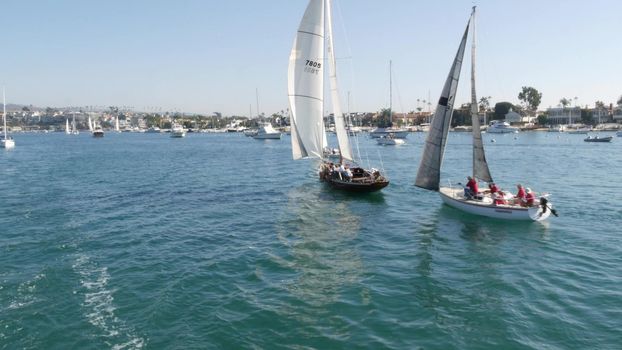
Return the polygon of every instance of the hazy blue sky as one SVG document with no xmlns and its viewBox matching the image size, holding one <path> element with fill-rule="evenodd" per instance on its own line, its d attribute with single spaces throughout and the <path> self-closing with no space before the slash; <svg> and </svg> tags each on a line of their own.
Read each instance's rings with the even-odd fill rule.
<svg viewBox="0 0 622 350">
<path fill-rule="evenodd" d="M 269 114 L 287 107 L 287 73 L 288 57 L 301 16 L 307 4 L 307 0 L 168 0 L 2 0 L 3 44 L 0 60 L 0 84 L 6 86 L 8 102 L 44 106 L 128 105 L 140 110 L 156 106 L 167 110 L 248 115 L 251 103 L 255 114 L 255 89 L 259 89 L 260 111 Z M 389 105 L 388 61 L 393 60 L 394 86 L 394 111 L 415 109 L 419 98 L 437 100 L 474 2 L 478 7 L 478 95 L 492 97 L 493 102 L 504 100 L 516 102 L 521 85 L 534 86 L 543 93 L 542 107 L 557 105 L 561 97 L 578 98 L 578 104 L 592 104 L 598 99 L 614 103 L 622 93 L 622 0 L 569 1 L 528 0 L 436 1 L 395 0 L 334 0 L 334 24 L 339 76 L 345 111 L 350 91 L 350 111 L 374 111 Z M 468 101 L 468 58 L 463 67 L 458 103 Z"/>
</svg>

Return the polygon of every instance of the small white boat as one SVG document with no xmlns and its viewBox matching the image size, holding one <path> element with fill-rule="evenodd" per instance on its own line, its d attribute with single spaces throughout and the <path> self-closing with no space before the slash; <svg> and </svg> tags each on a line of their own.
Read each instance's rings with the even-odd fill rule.
<svg viewBox="0 0 622 350">
<path fill-rule="evenodd" d="M 567 133 L 570 134 L 587 134 L 592 131 L 592 128 L 591 128 L 583 127 L 585 128 L 567 129 Z"/>
<path fill-rule="evenodd" d="M 373 138 L 379 138 L 384 136 L 388 136 L 389 134 L 393 134 L 395 138 L 399 139 L 403 139 L 407 137 L 408 134 L 408 130 L 404 129 L 388 128 L 382 128 L 378 127 L 370 132 L 370 137 Z"/>
<path fill-rule="evenodd" d="M 104 131 L 100 125 L 95 125 L 92 133 L 93 137 L 98 138 L 104 137 Z"/>
<path fill-rule="evenodd" d="M 171 130 L 171 137 L 174 138 L 182 138 L 186 136 L 186 131 L 181 125 L 177 123 L 173 123 Z"/>
<path fill-rule="evenodd" d="M 565 128 L 561 125 L 559 125 L 555 127 L 549 127 L 548 132 L 556 132 L 560 133 L 565 131 Z"/>
<path fill-rule="evenodd" d="M 155 126 L 156 127 L 151 127 L 147 129 L 146 133 L 161 133 L 161 129 L 159 127 Z"/>
<path fill-rule="evenodd" d="M 3 134 L 0 138 L 0 148 L 10 149 L 15 147 L 15 142 L 12 137 L 7 134 L 6 112 L 6 103 L 4 89 L 3 92 L 3 124 L 4 122 L 3 129 Z"/>
<path fill-rule="evenodd" d="M 340 159 L 341 156 L 340 152 L 338 148 L 335 148 L 325 147 L 323 151 L 323 155 L 325 159 L 329 159 L 334 160 Z"/>
<path fill-rule="evenodd" d="M 403 139 L 396 138 L 393 134 L 390 134 L 386 135 L 376 139 L 376 140 L 379 145 L 400 145 L 405 144 L 405 140 Z"/>
<path fill-rule="evenodd" d="M 255 139 L 280 139 L 281 137 L 281 132 L 274 129 L 270 123 L 264 123 L 253 137 Z"/>
<path fill-rule="evenodd" d="M 486 133 L 518 133 L 519 129 L 515 127 L 510 126 L 510 124 L 506 122 L 500 121 L 493 121 L 488 127 L 486 131 L 488 132 Z"/>
<path fill-rule="evenodd" d="M 464 195 L 464 191 L 462 188 L 440 187 L 439 193 L 444 203 L 448 205 L 469 213 L 493 218 L 509 220 L 541 221 L 547 219 L 552 212 L 552 206 L 546 202 L 544 206 L 537 203 L 531 207 L 523 207 L 518 205 L 506 204 L 494 204 L 492 197 L 485 195 L 481 197 L 483 199 L 467 199 Z M 548 195 L 543 195 L 538 198 L 544 198 Z"/>
</svg>

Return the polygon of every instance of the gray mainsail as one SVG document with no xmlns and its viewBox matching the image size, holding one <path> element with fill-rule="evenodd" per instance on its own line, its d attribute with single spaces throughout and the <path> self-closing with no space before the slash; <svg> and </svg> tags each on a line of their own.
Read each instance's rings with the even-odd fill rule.
<svg viewBox="0 0 622 350">
<path fill-rule="evenodd" d="M 418 171 L 415 183 L 417 187 L 438 191 L 440 182 L 440 171 L 452 115 L 454 102 L 460 74 L 470 22 L 470 18 L 443 89 L 429 130 Z"/>
<path fill-rule="evenodd" d="M 473 146 L 473 177 L 486 182 L 493 182 L 488 165 L 486 161 L 481 132 L 478 110 L 478 106 L 476 93 L 475 80 L 476 40 L 475 7 L 474 6 L 471 19 L 472 29 L 471 72 L 471 114 L 472 124 Z"/>
</svg>

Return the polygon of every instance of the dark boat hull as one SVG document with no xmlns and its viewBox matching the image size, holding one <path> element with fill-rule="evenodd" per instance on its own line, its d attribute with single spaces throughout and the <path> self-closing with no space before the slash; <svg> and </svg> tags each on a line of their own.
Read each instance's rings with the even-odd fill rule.
<svg viewBox="0 0 622 350">
<path fill-rule="evenodd" d="M 327 179 L 326 182 L 333 188 L 341 190 L 353 192 L 364 193 L 374 192 L 380 190 L 388 185 L 390 181 L 384 180 L 385 181 L 365 182 L 358 182 L 344 181 L 336 179 Z"/>
<path fill-rule="evenodd" d="M 388 185 L 389 181 L 380 174 L 378 170 L 368 171 L 362 168 L 357 167 L 352 169 L 352 178 L 348 178 L 340 174 L 336 171 L 332 171 L 332 163 L 324 163 L 321 167 L 319 173 L 320 180 L 329 184 L 332 188 L 345 191 L 363 193 L 374 192 L 380 190 Z"/>
<path fill-rule="evenodd" d="M 583 140 L 586 142 L 612 142 L 610 141 L 614 138 L 611 136 L 607 137 L 605 137 L 599 138 L 600 137 L 592 138 L 587 138 Z"/>
</svg>

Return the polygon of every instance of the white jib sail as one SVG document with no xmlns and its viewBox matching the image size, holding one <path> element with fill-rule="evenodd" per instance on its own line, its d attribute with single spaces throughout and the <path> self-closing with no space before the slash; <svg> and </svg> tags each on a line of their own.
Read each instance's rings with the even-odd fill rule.
<svg viewBox="0 0 622 350">
<path fill-rule="evenodd" d="M 116 116 L 115 125 L 115 131 L 119 132 L 120 130 L 119 125 L 119 121 L 118 116 Z"/>
<path fill-rule="evenodd" d="M 69 134 L 70 132 L 70 128 L 68 118 L 66 120 L 66 134 Z"/>
<path fill-rule="evenodd" d="M 485 152 L 482 139 L 481 132 L 478 110 L 478 103 L 476 93 L 475 76 L 476 68 L 475 64 L 476 58 L 476 34 L 475 11 L 475 7 L 473 7 L 472 18 L 471 16 L 472 34 L 471 67 L 471 114 L 472 124 L 473 146 L 473 177 L 486 182 L 493 182 L 485 156 Z"/>
<path fill-rule="evenodd" d="M 88 121 L 89 131 L 93 132 L 93 126 L 90 115 L 88 118 Z"/>
<path fill-rule="evenodd" d="M 324 0 L 310 0 L 302 19 L 290 54 L 288 72 L 288 92 L 291 115 L 291 133 L 293 158 L 298 159 L 306 157 L 322 158 L 325 134 L 323 118 L 323 83 L 324 47 Z"/>
<path fill-rule="evenodd" d="M 346 127 L 346 123 L 341 108 L 337 79 L 336 64 L 332 25 L 331 4 L 330 0 L 326 0 L 327 43 L 327 47 L 329 70 L 329 78 L 331 95 L 331 99 L 335 125 L 335 129 L 340 152 L 342 158 L 350 161 L 354 161 Z"/>
<path fill-rule="evenodd" d="M 418 171 L 415 183 L 416 186 L 427 189 L 438 191 L 440 182 L 440 172 L 453 109 L 465 48 L 469 28 L 470 20 L 469 20 L 458 50 L 443 89 L 429 130 Z"/>
</svg>

